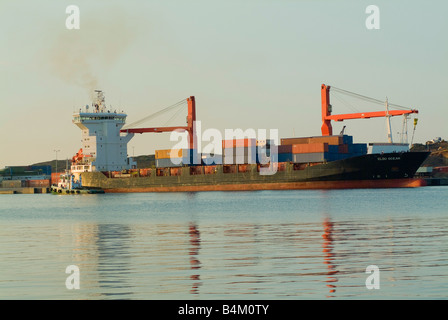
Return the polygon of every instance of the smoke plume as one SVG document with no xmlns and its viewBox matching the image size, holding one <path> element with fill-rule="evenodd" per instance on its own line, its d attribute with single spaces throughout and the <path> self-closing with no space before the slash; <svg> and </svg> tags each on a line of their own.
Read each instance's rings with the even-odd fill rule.
<svg viewBox="0 0 448 320">
<path fill-rule="evenodd" d="M 74 30 L 62 29 L 49 53 L 50 67 L 53 74 L 63 81 L 69 84 L 84 88 L 92 98 L 95 89 L 101 89 L 101 81 L 129 44 L 133 37 L 133 32 L 127 23 L 122 10 L 118 8 L 113 9 L 109 8 L 106 12 L 99 8 L 89 10 L 80 8 L 80 15 L 81 19 L 80 29 Z"/>
</svg>

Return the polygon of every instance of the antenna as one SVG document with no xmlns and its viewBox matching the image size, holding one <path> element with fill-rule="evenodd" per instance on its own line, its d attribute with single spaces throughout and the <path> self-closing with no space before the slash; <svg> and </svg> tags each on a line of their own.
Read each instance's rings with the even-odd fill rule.
<svg viewBox="0 0 448 320">
<path fill-rule="evenodd" d="M 385 105 L 386 111 L 386 122 L 388 130 L 388 142 L 390 143 L 394 142 L 392 140 L 391 126 L 389 110 L 388 98 L 386 97 Z"/>
<path fill-rule="evenodd" d="M 403 120 L 401 136 L 401 143 L 408 143 L 408 119 L 410 118 L 408 114 L 403 114 Z"/>
</svg>

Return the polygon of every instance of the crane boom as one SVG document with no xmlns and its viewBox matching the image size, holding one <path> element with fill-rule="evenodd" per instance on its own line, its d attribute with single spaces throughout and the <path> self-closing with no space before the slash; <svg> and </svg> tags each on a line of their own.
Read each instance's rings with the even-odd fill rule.
<svg viewBox="0 0 448 320">
<path fill-rule="evenodd" d="M 147 133 L 155 133 L 170 132 L 178 130 L 182 130 L 188 132 L 189 136 L 188 135 L 189 141 L 189 148 L 193 150 L 196 143 L 196 140 L 194 126 L 196 119 L 195 96 L 191 96 L 187 99 L 188 105 L 187 126 L 158 127 L 146 128 L 137 128 L 123 129 L 119 131 L 122 133 L 140 133 L 138 134 Z"/>
<path fill-rule="evenodd" d="M 388 112 L 388 116 L 397 116 L 405 114 L 418 113 L 418 111 L 416 110 L 390 110 L 387 112 L 385 111 L 358 113 L 345 114 L 331 115 L 324 118 L 328 120 L 339 121 L 354 119 L 366 119 L 378 117 L 386 117 Z"/>
<path fill-rule="evenodd" d="M 328 136 L 333 134 L 332 131 L 331 120 L 336 121 L 340 121 L 354 119 L 366 119 L 378 117 L 385 117 L 398 116 L 406 114 L 418 113 L 418 110 L 413 109 L 405 110 L 389 110 L 372 112 L 341 114 L 331 115 L 332 109 L 330 102 L 330 98 L 329 94 L 330 90 L 330 86 L 323 84 L 321 86 L 322 112 L 322 119 L 323 123 L 321 129 L 323 136 Z"/>
</svg>

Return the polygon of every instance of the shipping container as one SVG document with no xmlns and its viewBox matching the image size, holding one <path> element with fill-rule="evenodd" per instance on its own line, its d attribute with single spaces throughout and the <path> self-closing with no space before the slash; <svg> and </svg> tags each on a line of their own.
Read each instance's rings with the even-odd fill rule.
<svg viewBox="0 0 448 320">
<path fill-rule="evenodd" d="M 329 153 L 327 154 L 326 155 L 326 159 L 328 162 L 341 160 L 345 159 L 348 155 L 349 154 L 333 153 Z"/>
<path fill-rule="evenodd" d="M 40 173 L 40 174 L 47 175 L 51 175 L 51 166 L 47 165 L 48 166 L 32 166 L 30 167 L 32 171 L 36 171 Z"/>
<path fill-rule="evenodd" d="M 184 165 L 197 164 L 201 164 L 201 155 L 197 153 L 197 149 L 169 149 L 165 150 L 156 150 L 156 158 L 155 156 L 156 163 L 156 167 L 160 167 L 162 163 L 163 165 L 168 164 L 172 164 L 172 166 Z M 162 161 L 156 161 L 160 159 Z"/>
<path fill-rule="evenodd" d="M 282 138 L 281 141 L 281 145 L 305 144 L 318 143 L 327 143 L 330 145 L 336 145 L 345 144 L 343 143 L 349 144 L 353 142 L 353 138 L 352 136 L 342 135 L 344 136 L 336 135 L 338 136 L 335 135 L 331 136 L 318 136 L 314 137 L 292 138 Z"/>
<path fill-rule="evenodd" d="M 26 187 L 50 187 L 50 180 L 27 180 L 26 183 Z"/>
<path fill-rule="evenodd" d="M 332 154 L 335 153 L 333 154 L 338 154 L 339 152 L 339 146 L 337 145 L 329 145 L 328 148 L 328 152 Z"/>
<path fill-rule="evenodd" d="M 308 144 L 296 144 L 292 145 L 292 152 L 293 154 L 306 153 L 311 153 L 328 152 L 328 143 L 310 143 Z"/>
<path fill-rule="evenodd" d="M 223 157 L 230 156 L 238 155 L 239 156 L 248 156 L 255 155 L 257 152 L 257 148 L 254 146 L 250 147 L 241 147 L 227 148 L 223 148 Z"/>
<path fill-rule="evenodd" d="M 278 156 L 278 162 L 292 162 L 293 160 L 293 154 L 291 153 L 279 153 Z"/>
<path fill-rule="evenodd" d="M 170 168 L 170 175 L 173 176 L 180 176 L 182 172 L 182 168 L 176 167 L 172 168 Z"/>
<path fill-rule="evenodd" d="M 442 166 L 438 167 L 434 167 L 433 170 L 434 172 L 439 173 L 443 173 L 448 172 L 448 166 Z"/>
<path fill-rule="evenodd" d="M 256 139 L 249 138 L 247 139 L 240 139 L 226 140 L 222 140 L 222 147 L 225 148 L 245 147 L 249 147 L 256 146 Z"/>
<path fill-rule="evenodd" d="M 28 171 L 28 172 L 32 170 L 31 169 L 29 166 L 9 166 L 11 167 L 6 167 L 7 170 L 6 171 L 13 175 L 23 174 Z"/>
<path fill-rule="evenodd" d="M 190 175 L 199 175 L 203 174 L 203 167 L 201 166 L 191 166 L 190 169 Z"/>
<path fill-rule="evenodd" d="M 337 152 L 342 153 L 346 154 L 349 153 L 348 146 L 347 144 L 343 144 L 339 145 L 339 151 Z"/>
<path fill-rule="evenodd" d="M 222 164 L 223 159 L 222 154 L 202 154 L 201 159 L 202 157 L 202 164 L 207 166 L 212 165 Z"/>
<path fill-rule="evenodd" d="M 227 148 L 223 148 L 223 163 L 226 164 L 235 164 L 256 163 L 256 159 L 257 155 L 256 150 L 256 146 L 251 146 L 253 147 L 241 147 Z"/>
<path fill-rule="evenodd" d="M 218 170 L 216 165 L 208 165 L 210 166 L 205 166 L 204 169 L 204 174 L 215 174 L 219 171 Z"/>
<path fill-rule="evenodd" d="M 266 153 L 265 152 L 261 152 L 256 154 L 256 163 L 258 164 L 260 163 L 265 164 L 270 162 L 271 158 L 271 154 L 270 152 Z M 277 157 L 278 159 L 278 156 Z"/>
<path fill-rule="evenodd" d="M 2 185 L 3 188 L 19 188 L 24 187 L 26 186 L 25 181 L 19 180 L 3 180 L 1 185 Z"/>
<path fill-rule="evenodd" d="M 170 176 L 170 168 L 157 168 L 156 171 L 156 176 Z"/>
<path fill-rule="evenodd" d="M 329 136 L 311 137 L 309 139 L 309 143 L 327 143 L 330 145 L 338 145 L 343 144 L 343 136 L 338 136 L 340 135 L 336 136 Z"/>
<path fill-rule="evenodd" d="M 292 153 L 292 145 L 279 145 L 278 147 L 277 145 L 277 150 L 278 154 L 287 153 Z"/>
<path fill-rule="evenodd" d="M 157 168 L 179 167 L 183 166 L 183 162 L 182 159 L 184 158 L 172 158 L 174 159 L 169 158 L 166 158 L 162 159 L 155 159 L 155 163 Z"/>
<path fill-rule="evenodd" d="M 345 144 L 353 144 L 353 136 L 345 135 L 343 135 L 343 139 L 342 143 Z"/>
<path fill-rule="evenodd" d="M 122 174 L 121 171 L 113 171 L 109 172 L 109 173 L 112 178 L 119 177 L 117 176 Z M 107 172 L 103 173 L 106 174 L 107 174 Z"/>
<path fill-rule="evenodd" d="M 309 140 L 309 138 L 282 138 L 281 141 L 281 145 L 285 145 L 302 144 L 307 144 Z"/>
<path fill-rule="evenodd" d="M 257 163 L 257 159 L 256 156 L 252 157 L 240 156 L 235 155 L 232 157 L 228 156 L 223 158 L 223 164 L 253 164 Z"/>
<path fill-rule="evenodd" d="M 151 176 L 151 170 L 150 168 L 146 168 L 144 169 L 140 169 L 139 172 L 140 176 L 143 177 L 147 177 Z"/>
<path fill-rule="evenodd" d="M 266 140 L 257 140 L 256 142 L 256 146 L 260 146 L 261 147 L 265 146 L 269 147 L 269 146 L 274 144 L 274 140 L 273 139 L 270 139 Z"/>
<path fill-rule="evenodd" d="M 349 144 L 348 147 L 348 151 L 349 153 L 360 154 L 366 154 L 367 152 L 367 144 L 362 144 L 363 143 L 359 144 Z"/>
<path fill-rule="evenodd" d="M 223 173 L 236 173 L 236 165 L 223 165 Z"/>
<path fill-rule="evenodd" d="M 56 172 L 51 174 L 51 184 L 55 184 L 57 185 L 60 179 L 61 174 L 64 174 L 64 172 Z"/>
<path fill-rule="evenodd" d="M 188 155 L 189 151 L 189 149 L 165 149 L 163 150 L 155 150 L 155 159 L 162 159 L 177 158 L 181 158 Z"/>
<path fill-rule="evenodd" d="M 295 163 L 301 163 L 318 162 L 322 162 L 326 161 L 326 157 L 328 157 L 328 153 L 320 152 L 318 153 L 310 153 L 294 154 L 292 155 L 294 164 Z"/>
</svg>

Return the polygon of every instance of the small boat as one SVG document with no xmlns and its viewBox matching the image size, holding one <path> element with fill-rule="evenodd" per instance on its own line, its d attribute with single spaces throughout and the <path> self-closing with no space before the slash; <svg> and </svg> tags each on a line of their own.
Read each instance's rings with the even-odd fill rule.
<svg viewBox="0 0 448 320">
<path fill-rule="evenodd" d="M 60 179 L 57 185 L 52 185 L 50 189 L 52 194 L 58 194 L 62 195 L 73 194 L 100 194 L 105 193 L 104 190 L 95 188 L 95 189 L 90 188 L 86 188 L 82 186 L 81 177 L 75 181 L 74 178 L 75 177 L 72 173 L 68 172 L 61 174 Z"/>
</svg>

